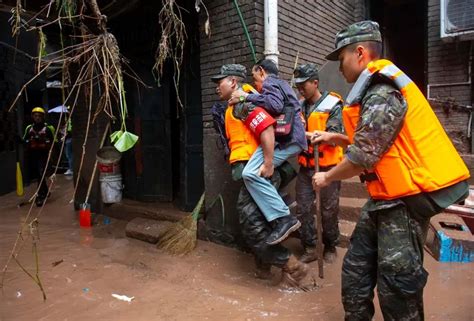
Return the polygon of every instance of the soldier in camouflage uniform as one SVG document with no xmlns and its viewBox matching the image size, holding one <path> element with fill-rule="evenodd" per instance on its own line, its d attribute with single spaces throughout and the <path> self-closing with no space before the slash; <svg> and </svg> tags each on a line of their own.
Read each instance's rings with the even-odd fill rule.
<svg viewBox="0 0 474 321">
<path fill-rule="evenodd" d="M 325 92 L 321 93 L 319 89 L 319 76 L 317 66 L 311 63 L 298 66 L 294 72 L 296 87 L 304 99 L 302 107 L 306 122 L 306 130 L 309 130 L 308 123 L 310 115 L 314 112 L 328 115 L 325 127 L 325 132 L 342 133 L 342 122 L 341 115 L 342 101 L 336 98 L 333 93 Z M 313 205 L 315 194 L 312 185 L 311 179 L 314 174 L 314 156 L 312 150 L 304 150 L 299 157 L 300 168 L 298 173 L 296 185 L 297 215 L 302 224 L 300 229 L 301 241 L 305 251 L 299 260 L 306 263 L 314 261 L 318 258 L 316 247 L 316 235 Z M 338 225 L 340 181 L 335 181 L 320 191 L 324 250 L 324 258 L 326 262 L 331 263 L 336 259 L 336 247 L 339 236 L 339 229 Z M 320 166 L 319 170 L 325 172 L 331 169 L 337 163 L 333 163 L 327 166 Z M 337 150 L 339 162 L 343 151 Z M 328 153 L 334 153 L 335 149 L 331 149 Z"/>
<path fill-rule="evenodd" d="M 231 156 L 229 160 L 231 164 L 233 180 L 242 183 L 237 202 L 237 207 L 242 236 L 246 243 L 254 253 L 257 267 L 256 276 L 260 278 L 271 278 L 270 270 L 272 265 L 277 267 L 282 268 L 285 285 L 297 286 L 299 281 L 303 279 L 307 272 L 308 268 L 305 264 L 299 262 L 293 254 L 286 248 L 279 244 L 273 245 L 268 245 L 265 241 L 273 230 L 243 183 L 242 178 L 242 172 L 251 155 L 243 153 L 236 161 L 230 159 L 236 159 L 232 155 L 232 149 L 236 146 L 230 145 Z M 217 85 L 216 90 L 222 100 L 228 100 L 230 97 L 230 92 L 239 88 L 246 75 L 246 70 L 244 66 L 237 64 L 227 64 L 222 66 L 220 74 L 216 75 L 211 78 Z M 276 189 L 282 188 L 290 182 L 296 175 L 293 168 L 288 162 L 285 162 L 277 168 L 271 178 L 272 183 Z M 232 114 L 236 121 L 243 121 L 248 113 L 253 107 L 248 103 L 241 103 L 233 105 Z M 228 128 L 224 131 L 227 133 L 226 138 L 230 140 L 231 136 L 234 131 Z M 244 143 L 238 149 L 245 149 Z M 248 144 L 252 144 L 249 140 Z"/>
<path fill-rule="evenodd" d="M 439 190 L 388 200 L 370 198 L 363 207 L 359 220 L 352 236 L 350 246 L 344 259 L 342 270 L 342 301 L 345 308 L 345 320 L 371 320 L 374 314 L 373 291 L 377 285 L 380 306 L 385 320 L 424 320 L 422 293 L 429 273 L 423 268 L 423 246 L 430 217 L 447 206 L 466 197 L 468 190 L 468 183 L 464 180 Z M 312 141 L 317 142 L 332 142 L 347 146 L 346 154 L 342 162 L 327 173 L 316 173 L 313 178 L 313 186 L 318 189 L 335 180 L 345 179 L 359 174 L 363 171 L 373 169 L 399 136 L 401 128 L 406 120 L 407 102 L 402 94 L 391 81 L 376 73 L 369 84 L 360 100 L 359 118 L 354 133 L 352 144 L 343 135 L 320 132 Z M 354 24 L 339 32 L 336 37 L 336 49 L 326 57 L 330 60 L 339 60 L 341 72 L 349 83 L 356 82 L 347 99 L 351 96 L 352 92 L 360 90 L 360 78 L 368 72 L 366 68 L 369 63 L 380 58 L 382 49 L 379 27 L 377 23 L 370 21 L 362 21 Z"/>
</svg>

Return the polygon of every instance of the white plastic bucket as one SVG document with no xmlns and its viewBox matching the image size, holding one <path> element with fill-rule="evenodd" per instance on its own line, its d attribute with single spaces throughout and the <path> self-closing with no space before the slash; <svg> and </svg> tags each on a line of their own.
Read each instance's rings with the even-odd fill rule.
<svg viewBox="0 0 474 321">
<path fill-rule="evenodd" d="M 122 198 L 122 193 L 123 187 L 122 182 L 122 178 L 121 173 L 117 175 L 111 175 L 101 176 L 99 177 L 102 199 L 103 203 L 116 203 L 121 202 Z"/>
<path fill-rule="evenodd" d="M 121 153 L 114 148 L 116 147 L 110 146 L 99 149 L 96 156 L 98 163 L 97 165 L 101 176 L 111 175 L 115 175 L 120 174 L 120 165 Z"/>
</svg>

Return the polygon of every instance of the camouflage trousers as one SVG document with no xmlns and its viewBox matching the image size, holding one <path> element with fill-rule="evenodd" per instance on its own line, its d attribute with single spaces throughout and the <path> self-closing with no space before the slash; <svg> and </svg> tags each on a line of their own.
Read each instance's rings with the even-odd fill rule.
<svg viewBox="0 0 474 321">
<path fill-rule="evenodd" d="M 312 184 L 312 177 L 314 174 L 314 169 L 300 167 L 296 184 L 296 193 L 297 207 L 296 214 L 302 225 L 299 231 L 301 239 L 302 245 L 306 247 L 316 247 L 315 215 L 313 203 L 315 199 L 315 193 Z M 341 184 L 339 180 L 330 184 L 330 185 L 320 190 L 321 209 L 323 233 L 323 243 L 327 246 L 336 246 L 339 238 L 338 216 L 339 212 L 339 197 Z M 322 168 L 321 171 L 326 171 L 330 169 L 330 168 Z"/>
<path fill-rule="evenodd" d="M 388 202 L 383 206 L 376 206 L 374 200 L 369 200 L 363 207 L 361 215 L 351 238 L 350 245 L 343 262 L 342 271 L 342 300 L 345 311 L 345 320 L 372 320 L 374 313 L 373 297 L 376 284 L 381 309 L 385 320 L 424 320 L 422 297 L 428 274 L 423 267 L 423 249 L 429 218 L 415 218 L 409 212 L 404 203 L 398 200 Z"/>
<path fill-rule="evenodd" d="M 283 267 L 289 259 L 290 253 L 286 248 L 279 244 L 271 246 L 266 244 L 265 240 L 272 231 L 271 227 L 243 183 L 238 196 L 237 204 L 237 208 L 239 215 L 239 221 L 241 228 L 242 237 L 246 243 L 251 249 L 255 256 L 257 265 L 263 266 L 273 265 L 277 267 Z M 279 185 L 279 175 L 276 170 L 272 178 L 273 184 Z"/>
</svg>

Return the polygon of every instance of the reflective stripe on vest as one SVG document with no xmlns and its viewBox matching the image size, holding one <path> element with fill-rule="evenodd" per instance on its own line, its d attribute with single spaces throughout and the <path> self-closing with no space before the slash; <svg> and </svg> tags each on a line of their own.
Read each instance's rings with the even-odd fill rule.
<svg viewBox="0 0 474 321">
<path fill-rule="evenodd" d="M 336 94 L 330 93 L 318 105 L 310 114 L 306 123 L 306 130 L 311 132 L 317 130 L 326 130 L 326 124 L 330 111 L 342 100 Z M 318 149 L 319 153 L 319 165 L 324 167 L 336 165 L 342 160 L 343 154 L 342 148 L 338 146 L 333 146 L 321 143 Z M 308 150 L 301 153 L 298 158 L 298 161 L 300 165 L 305 167 L 314 168 L 314 150 L 312 146 L 308 144 Z"/>
<path fill-rule="evenodd" d="M 245 161 L 249 160 L 252 155 L 258 147 L 257 141 L 252 133 L 245 125 L 241 120 L 237 119 L 233 116 L 233 107 L 229 106 L 226 111 L 225 118 L 225 125 L 226 135 L 228 139 L 230 151 L 229 162 L 231 164 L 237 161 Z"/>
<path fill-rule="evenodd" d="M 343 118 L 345 129 L 352 144 L 359 119 L 360 102 L 370 84 L 373 75 L 377 73 L 391 80 L 400 91 L 407 102 L 407 110 L 402 128 L 393 144 L 369 173 L 363 177 L 370 177 L 366 182 L 367 189 L 373 199 L 392 199 L 424 192 L 432 192 L 454 184 L 469 178 L 469 171 L 450 140 L 425 97 L 410 78 L 388 60 L 378 60 L 370 63 L 356 82 L 347 99 L 348 105 L 343 108 Z"/>
<path fill-rule="evenodd" d="M 45 125 L 42 129 L 38 131 L 34 129 L 34 126 L 30 125 L 27 127 L 25 136 L 28 142 L 28 143 L 27 147 L 32 150 L 45 150 L 50 148 L 52 141 L 48 138 L 47 131 L 48 130 L 52 131 L 51 126 L 50 126 L 46 124 Z"/>
</svg>

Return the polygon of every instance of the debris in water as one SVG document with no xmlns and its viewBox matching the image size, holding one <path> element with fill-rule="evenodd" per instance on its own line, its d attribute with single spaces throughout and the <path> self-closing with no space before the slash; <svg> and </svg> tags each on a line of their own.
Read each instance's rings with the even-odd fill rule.
<svg viewBox="0 0 474 321">
<path fill-rule="evenodd" d="M 16 296 L 18 298 L 20 298 L 22 295 L 23 294 L 19 291 L 17 291 Z"/>
<path fill-rule="evenodd" d="M 54 267 L 62 263 L 63 262 L 65 261 L 62 259 L 61 260 L 53 262 L 52 263 L 52 267 Z"/>
<path fill-rule="evenodd" d="M 88 292 L 91 290 L 88 288 L 83 288 L 83 292 L 87 293 Z"/>
<path fill-rule="evenodd" d="M 125 301 L 127 302 L 131 302 L 136 297 L 132 296 L 134 297 L 129 297 L 125 295 L 113 294 L 112 295 L 113 297 L 119 300 Z"/>
</svg>

